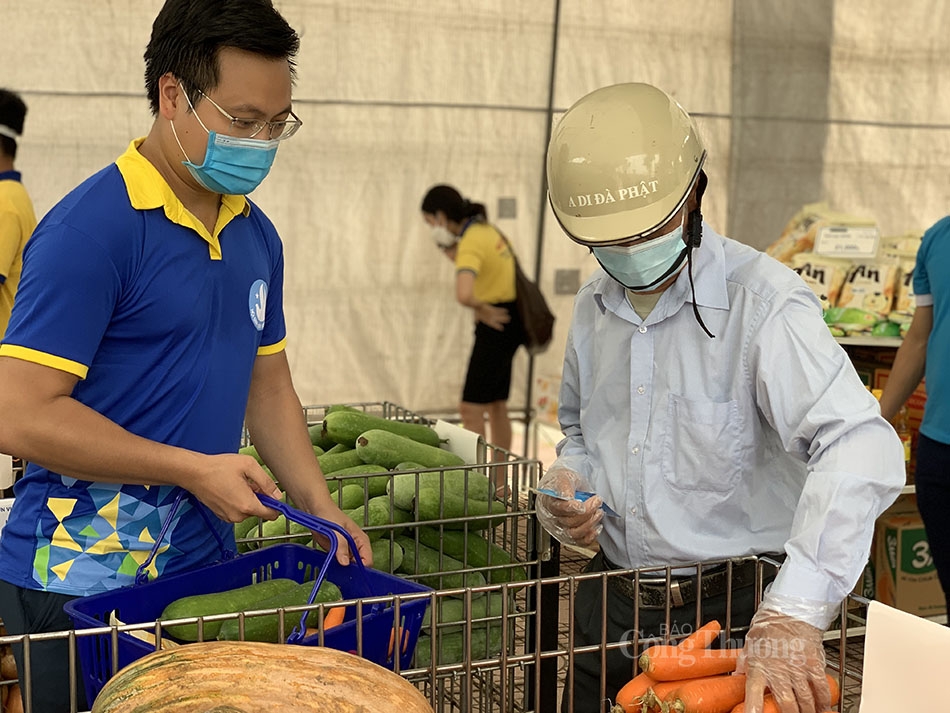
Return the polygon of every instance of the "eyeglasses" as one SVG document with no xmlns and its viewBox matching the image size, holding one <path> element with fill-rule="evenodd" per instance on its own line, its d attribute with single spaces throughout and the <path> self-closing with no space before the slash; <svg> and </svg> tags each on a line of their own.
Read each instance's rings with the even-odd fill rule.
<svg viewBox="0 0 950 713">
<path fill-rule="evenodd" d="M 276 121 L 266 121 L 257 119 L 239 118 L 231 115 L 200 90 L 194 90 L 209 102 L 224 116 L 230 120 L 230 135 L 241 138 L 255 138 L 267 129 L 263 138 L 273 140 L 283 140 L 292 137 L 302 125 L 302 121 L 291 111 L 292 120 Z M 187 92 L 184 92 L 190 107 L 195 111 Z"/>
</svg>

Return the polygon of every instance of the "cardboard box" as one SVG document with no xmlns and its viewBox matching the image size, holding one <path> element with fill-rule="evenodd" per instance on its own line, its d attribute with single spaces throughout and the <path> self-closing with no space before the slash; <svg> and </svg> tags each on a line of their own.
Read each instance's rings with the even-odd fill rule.
<svg viewBox="0 0 950 713">
<path fill-rule="evenodd" d="M 872 557 L 866 564 L 862 573 L 852 590 L 852 594 L 868 599 L 875 599 L 876 588 L 874 562 Z"/>
<path fill-rule="evenodd" d="M 878 560 L 878 545 L 880 538 L 880 528 L 876 526 L 872 535 L 872 540 L 868 562 L 851 593 L 869 599 L 874 599 L 876 592 L 876 574 L 875 567 Z M 896 499 L 881 515 L 877 522 L 892 516 L 909 514 L 919 516 L 916 497 L 915 493 L 899 495 Z"/>
<path fill-rule="evenodd" d="M 884 515 L 878 521 L 876 527 L 876 555 L 874 565 L 876 579 L 875 598 L 882 603 L 912 614 L 923 616 L 932 616 L 946 613 L 946 600 L 937 575 L 922 521 L 918 513 Z"/>
</svg>

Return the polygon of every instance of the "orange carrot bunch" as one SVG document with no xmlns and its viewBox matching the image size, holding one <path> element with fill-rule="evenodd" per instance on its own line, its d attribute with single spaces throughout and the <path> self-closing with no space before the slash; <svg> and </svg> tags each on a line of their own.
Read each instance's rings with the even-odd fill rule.
<svg viewBox="0 0 950 713">
<path fill-rule="evenodd" d="M 641 672 L 625 685 L 618 694 L 612 713 L 745 713 L 746 675 L 734 673 L 741 649 L 708 649 L 722 630 L 718 622 L 709 622 L 675 646 L 653 646 L 646 649 L 639 659 Z M 841 695 L 837 680 L 829 674 L 828 681 L 833 706 L 837 703 Z M 780 713 L 771 694 L 765 694 L 764 713 Z"/>
<path fill-rule="evenodd" d="M 643 664 L 664 659 L 664 655 L 661 651 L 674 650 L 683 656 L 682 661 L 686 660 L 687 653 L 693 661 L 700 656 L 700 651 L 705 652 L 720 634 L 722 626 L 716 621 L 712 621 L 699 628 L 675 646 L 657 647 L 650 647 L 644 654 L 652 653 L 652 658 L 640 658 L 640 664 L 643 671 L 628 682 L 618 693 L 612 713 L 638 713 L 649 711 L 669 685 L 667 679 L 661 678 L 665 671 L 673 667 L 670 661 L 659 664 L 660 676 L 656 676 Z M 673 655 L 666 654 L 667 660 Z M 682 681 L 677 680 L 676 686 Z"/>
</svg>

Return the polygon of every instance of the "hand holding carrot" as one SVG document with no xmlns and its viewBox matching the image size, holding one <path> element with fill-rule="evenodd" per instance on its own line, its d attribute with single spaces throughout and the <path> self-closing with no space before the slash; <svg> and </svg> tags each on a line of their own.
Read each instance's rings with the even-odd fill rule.
<svg viewBox="0 0 950 713">
<path fill-rule="evenodd" d="M 770 691 L 781 713 L 817 713 L 831 708 L 831 696 L 825 672 L 825 658 L 821 630 L 805 622 L 782 613 L 770 607 L 768 596 L 753 618 L 736 671 L 747 674 L 745 713 L 763 713 L 766 689 Z"/>
</svg>

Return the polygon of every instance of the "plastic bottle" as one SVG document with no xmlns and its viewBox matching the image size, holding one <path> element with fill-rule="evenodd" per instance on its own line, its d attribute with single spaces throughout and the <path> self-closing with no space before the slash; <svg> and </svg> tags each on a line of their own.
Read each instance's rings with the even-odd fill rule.
<svg viewBox="0 0 950 713">
<path fill-rule="evenodd" d="M 906 405 L 902 405 L 892 422 L 903 446 L 904 452 L 904 457 L 905 471 L 908 483 L 914 482 L 913 481 L 910 471 L 911 447 L 912 439 L 909 423 L 908 412 Z"/>
<path fill-rule="evenodd" d="M 907 482 L 912 484 L 913 480 L 910 471 L 911 447 L 912 440 L 907 407 L 904 403 L 894 417 L 891 422 L 901 441 L 904 452 L 904 457 L 905 473 L 907 477 Z M 883 389 L 872 389 L 872 394 L 880 401 L 883 393 Z"/>
</svg>

